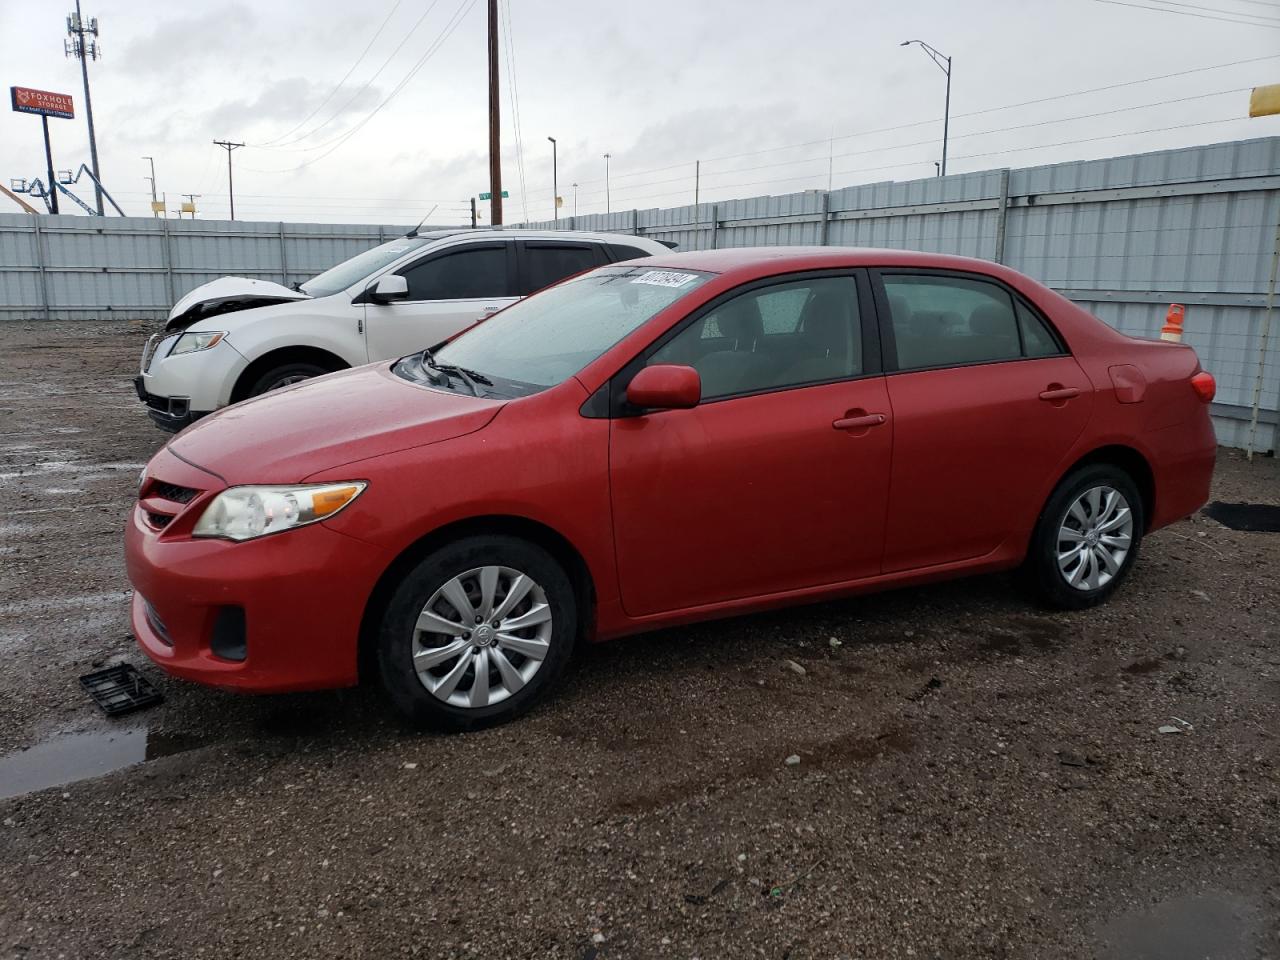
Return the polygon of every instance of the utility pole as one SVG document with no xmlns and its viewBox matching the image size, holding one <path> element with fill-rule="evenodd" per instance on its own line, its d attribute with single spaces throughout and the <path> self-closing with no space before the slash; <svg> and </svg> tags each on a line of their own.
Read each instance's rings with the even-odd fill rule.
<svg viewBox="0 0 1280 960">
<path fill-rule="evenodd" d="M 548 136 L 548 139 L 552 145 L 553 149 L 553 200 L 554 222 L 558 225 L 558 219 L 559 201 L 557 180 L 558 176 L 557 145 L 556 138 Z"/>
<path fill-rule="evenodd" d="M 470 206 L 471 228 L 474 229 L 477 227 L 477 206 L 476 199 L 474 196 L 470 198 Z"/>
<path fill-rule="evenodd" d="M 700 196 L 700 160 L 695 161 L 695 209 L 698 205 Z"/>
<path fill-rule="evenodd" d="M 605 183 L 606 181 L 606 213 L 611 213 L 610 183 L 609 180 L 609 162 L 611 157 L 611 153 L 607 153 L 602 156 L 605 160 L 606 172 Z"/>
<path fill-rule="evenodd" d="M 150 177 L 143 177 L 150 181 L 152 203 L 153 217 L 160 218 L 160 211 L 155 207 L 158 200 L 157 195 L 154 158 L 149 156 L 145 156 L 141 158 L 149 162 L 151 172 Z"/>
<path fill-rule="evenodd" d="M 89 59 L 96 60 L 100 54 L 96 39 L 99 32 L 97 18 L 91 18 L 86 24 L 81 15 L 80 0 L 76 0 L 76 11 L 67 17 L 67 30 L 70 40 L 64 42 L 64 55 L 77 57 L 81 63 L 91 159 L 91 166 L 94 175 L 97 215 L 104 216 L 103 198 L 94 124 L 87 65 Z M 86 33 L 95 38 L 86 41 Z"/>
<path fill-rule="evenodd" d="M 233 142 L 222 140 L 214 140 L 213 143 L 224 148 L 227 152 L 228 168 L 228 181 L 230 208 L 230 220 L 235 221 L 233 180 L 232 171 L 232 162 L 231 155 L 234 149 L 245 146 L 244 142 Z"/>
<path fill-rule="evenodd" d="M 500 142 L 500 113 L 498 39 L 499 24 L 497 0 L 488 0 L 489 137 L 491 225 L 497 227 L 503 223 Z"/>
<path fill-rule="evenodd" d="M 47 193 L 50 203 L 50 212 L 55 215 L 59 213 L 58 193 L 53 166 L 47 114 L 41 116 L 43 129 L 48 181 Z"/>
</svg>

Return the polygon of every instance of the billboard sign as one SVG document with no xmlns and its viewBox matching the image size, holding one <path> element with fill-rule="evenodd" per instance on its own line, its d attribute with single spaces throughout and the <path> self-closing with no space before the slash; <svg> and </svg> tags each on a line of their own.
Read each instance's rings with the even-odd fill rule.
<svg viewBox="0 0 1280 960">
<path fill-rule="evenodd" d="M 15 86 L 11 88 L 11 103 L 14 111 L 68 119 L 74 119 L 73 99 L 71 95 Z"/>
</svg>

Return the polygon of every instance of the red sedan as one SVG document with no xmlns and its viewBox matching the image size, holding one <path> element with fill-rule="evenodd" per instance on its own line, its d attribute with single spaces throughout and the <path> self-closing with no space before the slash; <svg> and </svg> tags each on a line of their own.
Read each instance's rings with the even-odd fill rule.
<svg viewBox="0 0 1280 960">
<path fill-rule="evenodd" d="M 1206 501 L 1216 449 L 1208 409 L 1215 383 L 1188 346 L 1125 337 L 1043 285 L 997 264 L 954 257 L 869 249 L 769 248 L 674 254 L 596 269 L 516 304 L 436 351 L 335 374 L 233 406 L 180 434 L 149 463 L 125 537 L 135 631 L 146 654 L 175 676 L 232 689 L 264 692 L 339 687 L 376 672 L 397 708 L 416 720 L 461 727 L 509 719 L 536 702 L 557 679 L 578 637 L 598 640 L 668 625 L 1020 566 L 1040 600 L 1065 609 L 1095 605 L 1116 590 L 1136 560 L 1142 535 L 1190 515 Z"/>
</svg>

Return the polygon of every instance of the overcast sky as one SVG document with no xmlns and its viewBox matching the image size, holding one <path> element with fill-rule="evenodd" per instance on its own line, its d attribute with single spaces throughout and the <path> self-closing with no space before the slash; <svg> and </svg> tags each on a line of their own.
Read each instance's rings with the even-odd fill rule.
<svg viewBox="0 0 1280 960">
<path fill-rule="evenodd" d="M 609 152 L 613 210 L 687 204 L 694 200 L 694 160 L 702 159 L 701 200 L 741 197 L 931 176 L 940 153 L 945 77 L 919 47 L 900 48 L 901 40 L 923 39 L 954 59 L 949 173 L 1041 164 L 1280 134 L 1280 117 L 1247 119 L 1248 87 L 1280 81 L 1280 3 L 1263 0 L 1189 0 L 1158 12 L 1094 0 L 916 0 L 906 4 L 844 0 L 649 0 L 641 5 L 581 0 L 501 0 L 509 19 L 503 49 L 503 170 L 508 222 L 552 216 L 551 136 L 558 137 L 561 215 L 583 213 L 605 210 L 605 153 Z M 239 219 L 402 223 L 416 221 L 438 204 L 429 223 L 462 223 L 468 198 L 488 189 L 485 0 L 274 0 L 270 4 L 241 0 L 86 0 L 84 14 L 100 19 L 102 59 L 89 65 L 104 183 L 130 215 L 148 214 L 147 155 L 154 156 L 159 187 L 172 206 L 196 192 L 201 217 L 227 216 L 226 153 L 210 142 L 223 137 L 250 144 L 233 155 Z M 74 168 L 89 158 L 77 61 L 63 57 L 64 12 L 56 1 L 0 0 L 0 82 L 74 94 L 77 120 L 52 120 L 55 168 Z M 5 111 L 0 116 L 0 177 L 44 177 L 39 118 Z M 1062 95 L 1182 72 L 1176 76 L 1075 96 Z"/>
</svg>

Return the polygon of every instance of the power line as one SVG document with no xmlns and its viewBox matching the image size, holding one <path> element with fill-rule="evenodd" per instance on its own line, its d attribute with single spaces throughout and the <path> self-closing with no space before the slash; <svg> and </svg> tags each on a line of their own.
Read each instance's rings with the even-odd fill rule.
<svg viewBox="0 0 1280 960">
<path fill-rule="evenodd" d="M 265 149 L 290 149 L 289 145 L 308 139 L 340 117 L 371 85 L 381 74 L 418 29 L 440 0 L 432 0 L 413 26 L 404 36 L 400 42 L 372 76 L 325 121 L 298 137 L 272 146 L 258 145 Z M 295 152 L 303 152 L 323 148 L 334 141 L 330 141 L 309 147 L 291 148 Z"/>
<path fill-rule="evenodd" d="M 1276 22 L 1280 22 L 1280 17 L 1274 17 L 1261 14 L 1255 14 L 1242 11 L 1225 9 L 1181 2 L 1174 0 L 1148 0 L 1157 4 L 1161 7 L 1174 7 L 1225 14 L 1235 17 L 1245 17 Z"/>
<path fill-rule="evenodd" d="M 300 163 L 293 167 L 270 170 L 254 170 L 254 172 L 267 173 L 295 172 L 313 164 L 328 156 L 353 136 L 379 113 L 412 79 L 427 61 L 447 40 L 479 0 L 462 0 L 453 17 L 447 22 L 445 27 L 410 71 L 381 103 L 344 134 L 328 142 L 333 145 L 324 152 Z"/>
<path fill-rule="evenodd" d="M 276 137 L 253 146 L 263 147 L 275 144 L 289 136 L 307 123 L 327 105 L 344 85 L 356 68 L 364 59 L 404 0 L 395 0 L 390 11 L 384 19 L 371 39 L 340 81 L 315 109 L 286 132 Z"/>
<path fill-rule="evenodd" d="M 1074 116 L 1022 124 L 956 135 L 951 138 L 955 140 L 989 135 L 1095 118 L 1242 92 L 1251 88 L 1245 87 L 1211 93 L 1178 98 Z M 844 153 L 764 164 L 721 171 L 703 172 L 703 177 L 718 177 L 758 170 L 860 156 L 935 144 L 935 139 L 931 139 Z M 688 182 L 688 176 L 655 181 L 646 181 L 629 186 L 636 187 L 675 182 Z M 598 196 L 603 194 L 604 190 L 586 191 L 586 196 Z M 713 183 L 710 188 L 719 186 Z"/>
<path fill-rule="evenodd" d="M 1278 59 L 1279 53 L 1190 69 L 1144 78 L 1116 83 L 1008 104 L 952 115 L 952 119 L 961 119 L 1069 98 L 1103 92 L 1237 66 Z M 817 145 L 826 145 L 832 140 L 845 140 L 898 131 L 940 122 L 942 117 L 929 119 L 843 135 L 702 159 L 703 164 Z M 616 180 L 693 165 L 696 160 L 690 160 L 613 176 Z M 582 185 L 603 182 L 602 177 L 577 181 Z"/>
<path fill-rule="evenodd" d="M 522 126 L 520 116 L 513 43 L 513 33 L 509 0 L 500 3 L 500 9 L 506 26 L 505 33 L 506 56 L 508 67 L 508 87 L 512 108 L 512 117 L 515 139 L 517 166 L 521 187 L 520 192 L 524 219 L 528 221 L 525 169 L 522 140 Z"/>
<path fill-rule="evenodd" d="M 1119 0 L 1093 0 L 1096 2 L 1138 9 L 1192 17 L 1200 19 L 1232 23 L 1272 29 L 1280 29 L 1280 25 L 1274 25 L 1246 20 L 1237 20 L 1213 16 L 1206 14 L 1176 10 L 1164 7 L 1158 7 L 1144 6 Z"/>
</svg>

